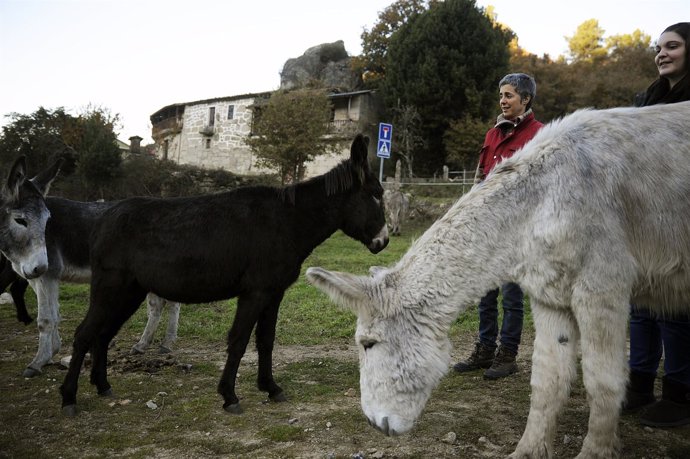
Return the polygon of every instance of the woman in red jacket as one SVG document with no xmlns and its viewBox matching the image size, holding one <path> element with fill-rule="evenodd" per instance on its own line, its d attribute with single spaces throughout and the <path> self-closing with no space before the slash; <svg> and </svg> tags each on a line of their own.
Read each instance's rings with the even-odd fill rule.
<svg viewBox="0 0 690 459">
<path fill-rule="evenodd" d="M 479 337 L 474 350 L 468 358 L 456 364 L 453 368 L 459 373 L 483 368 L 487 369 L 484 374 L 484 379 L 496 379 L 510 375 L 517 370 L 516 357 L 520 343 L 523 321 L 523 292 L 516 283 L 506 283 L 501 288 L 503 296 L 502 305 L 504 313 L 500 336 L 500 345 L 497 352 L 496 342 L 498 335 L 498 300 L 499 288 L 491 291 L 479 302 Z M 531 106 L 536 93 L 536 83 L 532 77 L 523 73 L 513 73 L 502 78 L 499 84 L 499 93 L 501 112 L 495 126 L 487 132 L 480 156 L 475 181 L 477 183 L 485 179 L 491 170 L 502 160 L 510 157 L 531 139 L 544 124 L 535 119 Z"/>
</svg>

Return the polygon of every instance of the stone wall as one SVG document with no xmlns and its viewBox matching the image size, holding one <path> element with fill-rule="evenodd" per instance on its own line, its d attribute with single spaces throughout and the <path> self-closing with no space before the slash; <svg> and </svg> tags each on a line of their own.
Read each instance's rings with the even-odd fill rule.
<svg viewBox="0 0 690 459">
<path fill-rule="evenodd" d="M 261 173 L 253 163 L 251 151 L 242 140 L 250 134 L 252 115 L 251 106 L 254 102 L 254 97 L 240 99 L 224 100 L 220 99 L 201 103 L 190 104 L 185 107 L 179 150 L 168 157 L 181 164 L 188 164 L 210 168 L 219 168 L 241 174 Z M 215 109 L 214 123 L 210 124 L 209 115 L 211 107 Z M 233 106 L 233 114 L 232 119 L 228 119 L 229 106 Z"/>
<path fill-rule="evenodd" d="M 256 166 L 254 155 L 243 140 L 251 134 L 253 107 L 267 98 L 270 93 L 263 93 L 190 102 L 171 112 L 174 117 L 164 118 L 155 124 L 156 155 L 160 158 L 166 157 L 174 162 L 212 169 L 221 169 L 243 175 L 276 173 Z M 333 131 L 328 137 L 336 146 L 337 152 L 321 156 L 306 166 L 307 177 L 323 174 L 348 157 L 351 141 L 359 131 L 373 139 L 370 146 L 371 157 L 375 156 L 376 123 L 378 116 L 377 98 L 368 91 L 333 95 L 334 108 Z M 209 119 L 211 108 L 215 109 L 213 124 Z M 228 109 L 233 106 L 233 117 L 228 119 Z"/>
</svg>

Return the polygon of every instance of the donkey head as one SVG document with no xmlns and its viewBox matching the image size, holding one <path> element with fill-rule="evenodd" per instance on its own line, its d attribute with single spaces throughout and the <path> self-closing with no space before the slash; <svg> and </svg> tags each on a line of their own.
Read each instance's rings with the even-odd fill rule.
<svg viewBox="0 0 690 459">
<path fill-rule="evenodd" d="M 447 371 L 450 359 L 450 343 L 445 332 L 420 304 L 418 300 L 403 297 L 396 273 L 382 268 L 373 269 L 370 277 L 328 271 L 321 268 L 309 268 L 306 273 L 308 281 L 327 294 L 334 302 L 355 312 L 358 318 L 355 338 L 359 349 L 361 405 L 369 423 L 387 435 L 400 435 L 410 430 L 421 413 L 433 389 Z"/>
<path fill-rule="evenodd" d="M 342 231 L 349 236 L 364 243 L 372 253 L 378 253 L 386 247 L 389 241 L 383 201 L 383 189 L 377 177 L 370 169 L 367 158 L 368 138 L 358 133 L 351 146 L 350 165 L 354 183 L 352 190 L 348 197 L 344 207 L 343 222 L 341 226 Z"/>
<path fill-rule="evenodd" d="M 44 273 L 48 268 L 48 259 L 45 240 L 45 228 L 50 215 L 44 199 L 49 187 L 59 170 L 61 159 L 29 181 L 26 177 L 26 158 L 22 156 L 16 160 L 10 171 L 1 193 L 0 202 L 0 250 L 11 262 L 15 271 L 28 279 L 36 278 Z"/>
</svg>

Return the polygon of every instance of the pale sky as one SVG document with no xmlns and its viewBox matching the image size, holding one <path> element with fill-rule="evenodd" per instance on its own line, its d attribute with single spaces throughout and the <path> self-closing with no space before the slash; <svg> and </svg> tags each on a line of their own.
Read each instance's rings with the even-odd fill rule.
<svg viewBox="0 0 690 459">
<path fill-rule="evenodd" d="M 8 124 L 7 113 L 31 114 L 41 106 L 52 109 L 62 106 L 75 116 L 89 105 L 101 106 L 120 116 L 122 126 L 117 136 L 126 143 L 132 135 L 142 136 L 145 144 L 151 142 L 150 115 L 165 106 L 176 103 L 274 90 L 280 86 L 279 74 L 286 59 L 301 56 L 308 47 L 343 39 L 347 51 L 354 56 L 361 52 L 361 33 L 375 24 L 381 11 L 394 0 L 187 0 L 0 0 L 0 125 Z M 578 25 L 594 17 L 608 35 L 627 33 L 639 28 L 655 40 L 665 27 L 675 22 L 690 21 L 690 0 L 684 0 L 477 0 L 477 6 L 494 5 L 499 20 L 517 32 L 520 46 L 535 54 L 549 53 L 553 58 L 568 51 L 564 36 L 572 36 Z"/>
</svg>

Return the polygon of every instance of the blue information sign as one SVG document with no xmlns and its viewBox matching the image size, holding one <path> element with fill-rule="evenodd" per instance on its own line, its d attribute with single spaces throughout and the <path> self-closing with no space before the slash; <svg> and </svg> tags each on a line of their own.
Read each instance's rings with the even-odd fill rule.
<svg viewBox="0 0 690 459">
<path fill-rule="evenodd" d="M 379 132 L 377 148 L 377 156 L 383 158 L 390 158 L 391 147 L 392 137 L 392 124 L 384 123 L 379 123 Z"/>
</svg>

